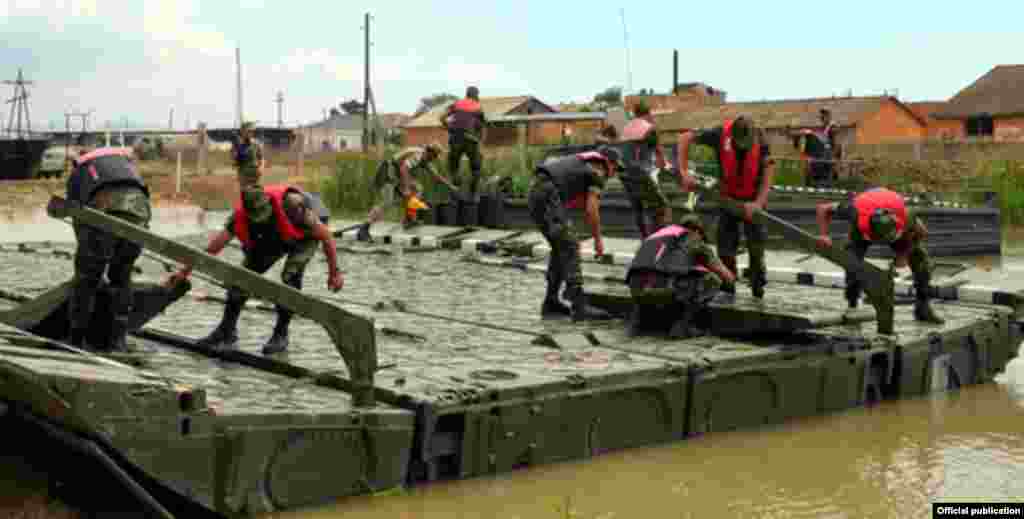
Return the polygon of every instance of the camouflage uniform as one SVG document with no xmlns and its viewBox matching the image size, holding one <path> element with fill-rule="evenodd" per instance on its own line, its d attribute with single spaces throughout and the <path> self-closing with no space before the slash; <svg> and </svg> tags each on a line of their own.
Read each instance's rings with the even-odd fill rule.
<svg viewBox="0 0 1024 519">
<path fill-rule="evenodd" d="M 906 230 L 901 238 L 889 245 L 894 252 L 901 255 L 909 252 L 908 264 L 913 275 L 915 290 L 919 298 L 927 296 L 931 278 L 931 264 L 929 256 L 920 238 L 908 232 L 916 226 L 919 219 L 912 209 L 907 208 Z M 879 242 L 872 241 L 863 235 L 856 225 L 857 219 L 857 212 L 850 201 L 836 204 L 835 213 L 838 218 L 848 219 L 852 222 L 849 235 L 849 240 L 845 247 L 848 251 L 859 259 L 863 261 L 871 245 Z M 856 307 L 862 291 L 861 281 L 854 275 L 848 271 L 845 278 L 846 282 L 845 295 L 851 307 Z"/>
<path fill-rule="evenodd" d="M 692 268 L 684 274 L 672 274 L 660 270 L 635 273 L 632 266 L 628 280 L 635 306 L 630 325 L 633 335 L 657 322 L 659 327 L 670 324 L 670 336 L 681 337 L 693 335 L 692 321 L 697 312 L 711 302 L 723 286 L 722 281 L 717 274 L 703 269 Z M 672 250 L 673 245 L 666 245 L 670 248 L 662 254 L 663 261 L 694 266 L 725 268 L 713 247 L 691 230 L 679 250 Z"/>
<path fill-rule="evenodd" d="M 390 161 L 384 163 L 376 181 L 377 187 L 376 200 L 379 207 L 393 207 L 402 201 L 399 189 L 401 184 L 400 167 L 404 165 L 410 177 L 412 188 L 418 193 L 423 193 L 423 181 L 419 178 L 425 174 L 432 179 L 436 172 L 432 162 L 426 159 L 426 149 L 419 147 L 410 147 L 402 150 Z"/>
<path fill-rule="evenodd" d="M 466 98 L 450 105 L 442 119 L 449 133 L 448 156 L 448 164 L 449 178 L 457 182 L 462 156 L 469 158 L 471 172 L 473 177 L 470 187 L 470 193 L 476 194 L 482 170 L 482 156 L 480 150 L 483 128 L 486 123 L 486 118 L 481 108 L 477 107 L 477 111 L 463 111 L 459 109 L 462 103 L 469 102 L 479 102 Z M 447 122 L 450 118 L 453 123 L 452 127 Z"/>
<path fill-rule="evenodd" d="M 628 165 L 626 171 L 621 180 L 631 205 L 636 223 L 643 239 L 653 230 L 648 227 L 645 214 L 649 210 L 661 210 L 669 207 L 669 201 L 661 188 L 658 176 L 659 172 L 654 161 L 655 157 L 655 151 L 659 145 L 657 130 L 653 127 L 641 140 L 621 143 L 620 147 Z"/>
<path fill-rule="evenodd" d="M 767 231 L 763 224 L 749 223 L 722 208 L 718 217 L 717 234 L 717 252 L 727 266 L 734 274 L 738 274 L 735 259 L 738 254 L 741 224 L 746 240 L 747 252 L 749 260 L 750 280 L 755 297 L 763 296 L 764 287 L 767 283 L 765 256 L 765 246 L 767 239 Z M 693 143 L 711 147 L 718 158 L 720 152 L 723 127 L 717 127 L 713 129 L 697 132 Z M 771 164 L 770 149 L 762 133 L 759 138 L 761 145 L 761 152 L 758 177 L 755 184 L 760 189 L 765 169 Z M 741 169 L 747 153 L 737 149 L 737 159 Z M 735 294 L 735 286 L 723 287 L 724 292 Z M 754 199 L 748 199 L 740 202 L 750 202 Z"/>
<path fill-rule="evenodd" d="M 305 271 L 310 261 L 315 255 L 318 241 L 309 236 L 318 222 L 322 221 L 314 209 L 308 207 L 300 220 L 291 222 L 306 234 L 306 238 L 290 243 L 283 241 L 279 235 L 274 220 L 261 224 L 251 224 L 250 228 L 255 244 L 252 248 L 244 251 L 243 267 L 251 271 L 261 274 L 266 272 L 283 257 L 287 258 L 281 273 L 281 282 L 301 291 Z M 231 317 L 229 324 L 232 330 L 249 295 L 239 288 L 233 286 L 227 291 L 228 305 L 225 310 L 226 320 Z M 278 325 L 274 328 L 286 330 L 290 322 L 293 312 L 282 306 L 277 306 Z M 303 203 L 303 196 L 297 193 L 290 193 L 284 197 L 283 203 L 286 213 L 295 206 Z M 235 235 L 235 215 L 232 213 L 225 224 L 224 230 Z"/>
<path fill-rule="evenodd" d="M 259 167 L 263 159 L 263 152 L 262 145 L 254 139 L 250 138 L 240 138 L 234 143 L 233 152 L 233 158 L 237 169 L 238 180 L 243 203 L 251 219 L 255 222 L 264 221 L 272 215 L 272 209 L 264 194 L 261 182 Z"/>
<path fill-rule="evenodd" d="M 567 214 L 566 205 L 570 200 L 584 197 L 589 193 L 601 193 L 606 183 L 606 175 L 600 169 L 573 156 L 570 156 L 545 162 L 537 171 L 528 196 L 528 205 L 531 218 L 551 248 L 547 270 L 547 292 L 542 314 L 557 313 L 563 311 L 558 301 L 560 286 L 565 283 L 565 297 L 583 309 L 583 278 L 580 264 L 579 241 L 572 231 L 572 226 Z"/>
<path fill-rule="evenodd" d="M 132 303 L 131 281 L 134 264 L 141 254 L 142 246 L 101 229 L 73 221 L 77 245 L 74 264 L 75 268 L 71 297 L 69 301 L 70 340 L 73 345 L 82 346 L 92 318 L 98 289 L 106 272 L 110 287 L 114 290 L 112 341 L 111 345 L 90 345 L 123 350 L 127 325 L 124 320 L 131 311 Z M 147 227 L 152 216 L 149 195 L 131 162 L 124 156 L 98 158 L 79 165 L 67 181 L 68 199 L 85 202 L 89 206 L 138 226 Z M 93 171 L 98 171 L 98 186 L 91 197 L 87 193 L 90 189 L 82 179 Z M 123 176 L 119 179 L 113 179 L 104 184 L 104 177 L 110 171 Z M 130 179 L 133 174 L 137 177 L 137 184 Z"/>
</svg>

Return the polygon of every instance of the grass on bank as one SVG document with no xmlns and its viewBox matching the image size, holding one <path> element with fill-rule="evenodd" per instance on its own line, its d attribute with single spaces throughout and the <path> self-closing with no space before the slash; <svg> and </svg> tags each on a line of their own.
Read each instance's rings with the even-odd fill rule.
<svg viewBox="0 0 1024 519">
<path fill-rule="evenodd" d="M 872 157 L 842 164 L 839 187 L 855 190 L 871 185 L 884 185 L 901 191 L 933 193 L 942 199 L 978 205 L 985 203 L 985 192 L 995 192 L 1005 225 L 1024 226 L 1024 161 L 1000 159 L 979 160 L 974 162 L 940 161 L 914 161 Z M 270 181 L 292 181 L 312 191 L 319 191 L 335 215 L 362 218 L 371 206 L 375 195 L 374 178 L 381 159 L 377 156 L 354 152 L 321 152 L 304 155 L 302 176 L 298 176 L 297 153 L 269 151 L 266 156 L 271 170 Z M 183 153 L 182 163 L 187 175 L 183 184 L 193 202 L 210 209 L 226 209 L 237 196 L 237 184 L 228 152 L 212 152 L 208 154 L 206 171 L 196 176 L 196 155 Z M 505 186 L 512 196 L 524 196 L 528 190 L 535 164 L 544 156 L 544 146 L 521 149 L 515 147 L 484 149 L 482 191 L 496 190 L 498 180 L 507 179 Z M 803 163 L 793 157 L 777 157 L 776 162 L 776 184 L 798 186 L 804 183 Z M 150 181 L 169 183 L 173 193 L 175 161 L 171 160 L 144 162 L 143 172 Z M 695 147 L 691 157 L 703 173 L 718 175 L 710 149 Z M 447 199 L 447 189 L 424 179 L 426 201 L 436 203 Z M 434 163 L 440 173 L 447 174 L 446 156 Z M 468 181 L 469 161 L 463 160 L 460 175 Z M 384 159 L 392 157 L 398 148 L 391 148 L 383 154 Z M 397 211 L 390 216 L 397 218 Z"/>
</svg>

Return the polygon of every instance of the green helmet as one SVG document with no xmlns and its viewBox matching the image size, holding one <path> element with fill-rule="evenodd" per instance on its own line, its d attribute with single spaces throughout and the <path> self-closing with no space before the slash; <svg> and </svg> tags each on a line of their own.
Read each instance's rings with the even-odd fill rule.
<svg viewBox="0 0 1024 519">
<path fill-rule="evenodd" d="M 869 223 L 872 235 L 872 237 L 878 240 L 891 243 L 899 239 L 899 232 L 896 220 L 886 209 L 876 209 L 869 219 Z"/>
<path fill-rule="evenodd" d="M 703 223 L 701 219 L 697 214 L 693 213 L 689 213 L 682 218 L 679 223 L 680 226 L 699 231 L 702 233 L 706 233 Z"/>
<path fill-rule="evenodd" d="M 650 108 L 648 104 L 645 100 L 641 99 L 637 103 L 634 108 L 633 112 L 636 117 L 642 117 L 650 114 Z"/>
<path fill-rule="evenodd" d="M 754 123 L 748 116 L 740 116 L 734 120 L 732 131 L 732 139 L 738 149 L 743 150 L 750 150 L 754 143 L 754 134 L 756 130 Z"/>
</svg>

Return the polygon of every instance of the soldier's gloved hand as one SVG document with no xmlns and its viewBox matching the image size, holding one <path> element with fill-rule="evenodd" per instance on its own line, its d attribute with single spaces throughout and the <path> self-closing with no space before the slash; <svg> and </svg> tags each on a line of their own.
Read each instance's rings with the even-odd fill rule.
<svg viewBox="0 0 1024 519">
<path fill-rule="evenodd" d="M 832 245 L 832 241 L 829 235 L 820 235 L 817 240 L 818 246 L 822 248 L 830 248 Z"/>
<path fill-rule="evenodd" d="M 169 288 L 174 286 L 183 281 L 187 280 L 190 276 L 191 270 L 186 268 L 184 268 L 168 276 L 165 281 L 164 286 Z"/>
<path fill-rule="evenodd" d="M 593 243 L 595 255 L 598 257 L 604 257 L 604 248 L 602 239 L 599 237 L 595 238 Z"/>
<path fill-rule="evenodd" d="M 344 280 L 343 274 L 339 270 L 329 275 L 328 283 L 328 287 L 330 291 L 334 292 L 338 292 L 343 288 Z"/>
<path fill-rule="evenodd" d="M 909 255 L 900 254 L 895 256 L 892 265 L 896 268 L 904 268 L 908 265 Z"/>
</svg>

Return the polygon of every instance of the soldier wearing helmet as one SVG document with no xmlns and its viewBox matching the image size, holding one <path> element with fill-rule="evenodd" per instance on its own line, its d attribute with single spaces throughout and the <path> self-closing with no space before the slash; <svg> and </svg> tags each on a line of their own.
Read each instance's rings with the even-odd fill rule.
<svg viewBox="0 0 1024 519">
<path fill-rule="evenodd" d="M 407 203 L 411 198 L 423 192 L 422 182 L 418 177 L 422 177 L 424 172 L 428 173 L 432 179 L 452 187 L 451 181 L 439 173 L 433 164 L 444 151 L 440 144 L 430 143 L 423 147 L 409 147 L 402 150 L 391 159 L 382 162 L 378 169 L 374 184 L 377 202 L 367 215 L 367 221 L 359 228 L 357 239 L 364 241 L 372 241 L 369 231 L 371 225 L 380 220 L 385 209 L 392 207 L 401 202 Z M 408 225 L 415 222 L 408 220 L 407 213 L 403 211 L 402 223 Z"/>
<path fill-rule="evenodd" d="M 245 121 L 240 126 L 238 139 L 233 142 L 232 157 L 236 167 L 242 202 L 255 222 L 262 222 L 268 220 L 272 215 L 272 210 L 270 202 L 266 200 L 261 183 L 261 178 L 265 165 L 262 145 L 252 136 L 253 122 Z"/>
<path fill-rule="evenodd" d="M 537 167 L 528 198 L 528 205 L 531 218 L 548 243 L 551 249 L 547 271 L 547 289 L 541 312 L 543 318 L 572 315 L 573 320 L 607 319 L 609 314 L 586 305 L 580 261 L 579 243 L 572 230 L 566 209 L 583 207 L 585 219 L 590 227 L 596 255 L 604 255 L 603 243 L 600 230 L 599 199 L 608 178 L 625 168 L 618 149 L 601 146 L 597 150 L 547 160 Z M 570 309 L 560 301 L 560 293 L 563 282 L 565 286 L 564 296 L 572 305 Z"/>
<path fill-rule="evenodd" d="M 707 243 L 703 224 L 697 215 L 689 214 L 677 224 L 664 227 L 643 241 L 627 273 L 627 283 L 630 287 L 634 303 L 634 309 L 628 325 L 628 334 L 635 336 L 655 326 L 662 328 L 667 324 L 668 335 L 676 340 L 700 335 L 695 320 L 698 314 L 718 293 L 722 286 L 731 286 L 735 281 L 734 275 L 719 258 L 712 246 Z"/>
<path fill-rule="evenodd" d="M 917 320 L 941 325 L 945 321 L 937 315 L 929 303 L 931 274 L 931 267 L 928 255 L 922 244 L 927 235 L 927 229 L 922 220 L 907 207 L 902 195 L 884 188 L 874 188 L 859 194 L 848 202 L 818 204 L 817 217 L 820 233 L 818 241 L 821 247 L 831 247 L 832 243 L 828 231 L 833 215 L 837 214 L 851 220 L 850 239 L 845 248 L 863 261 L 871 244 L 880 243 L 889 245 L 895 254 L 894 266 L 901 267 L 909 265 L 913 275 L 916 300 L 914 314 Z M 851 308 L 856 308 L 860 296 L 861 282 L 852 272 L 846 272 L 846 296 Z"/>
<path fill-rule="evenodd" d="M 473 177 L 470 186 L 470 195 L 475 199 L 482 169 L 482 159 L 480 148 L 485 136 L 486 119 L 479 100 L 479 89 L 473 85 L 467 88 L 465 98 L 459 100 L 450 105 L 440 119 L 441 124 L 449 133 L 448 173 L 451 178 L 459 178 L 459 170 L 463 154 L 469 159 L 471 171 Z"/>
<path fill-rule="evenodd" d="M 671 208 L 667 198 L 661 189 L 658 176 L 661 170 L 667 166 L 667 162 L 659 143 L 658 131 L 651 110 L 645 101 L 640 100 L 634 109 L 634 118 L 623 129 L 620 146 L 624 153 L 627 169 L 622 179 L 623 185 L 627 193 L 641 238 L 645 238 L 657 228 L 667 225 L 671 222 Z M 655 225 L 648 225 L 645 213 L 651 210 L 655 211 Z"/>
</svg>

